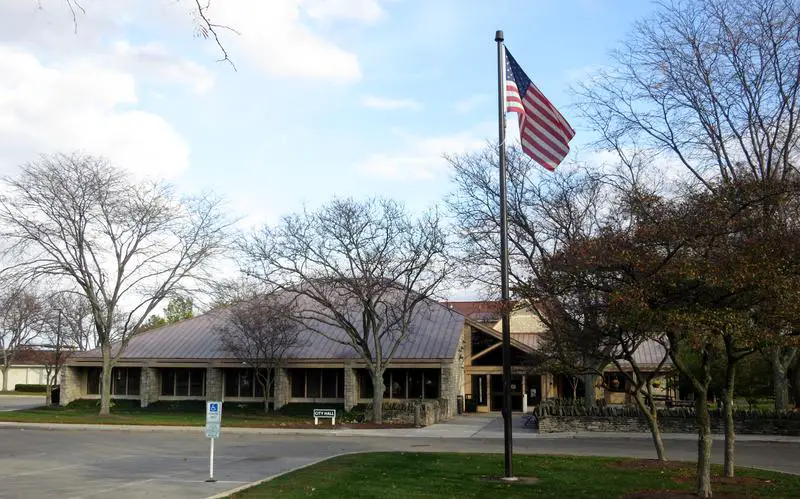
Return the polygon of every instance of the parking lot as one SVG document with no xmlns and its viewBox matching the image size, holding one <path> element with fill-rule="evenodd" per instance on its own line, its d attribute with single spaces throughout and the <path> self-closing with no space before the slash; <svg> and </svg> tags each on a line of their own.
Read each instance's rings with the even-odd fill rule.
<svg viewBox="0 0 800 499">
<path fill-rule="evenodd" d="M 45 404 L 45 396 L 0 395 L 0 412 L 25 409 L 41 406 Z"/>
<path fill-rule="evenodd" d="M 0 497 L 5 499 L 51 497 L 66 498 L 197 498 L 208 497 L 334 455 L 347 452 L 387 450 L 404 451 L 502 452 L 502 439 L 498 421 L 486 420 L 475 426 L 484 428 L 469 437 L 465 422 L 406 431 L 395 437 L 362 435 L 351 436 L 323 431 L 303 435 L 224 431 L 216 446 L 215 477 L 219 482 L 207 483 L 209 446 L 201 428 L 192 431 L 166 430 L 151 431 L 115 429 L 37 429 L 0 426 Z M 533 453 L 620 456 L 652 458 L 654 453 L 648 435 L 621 436 L 595 434 L 571 436 L 521 435 L 515 441 L 515 453 Z M 770 441 L 746 440 L 737 443 L 737 463 L 742 466 L 753 466 L 800 474 L 800 440 Z M 675 460 L 692 460 L 696 454 L 696 442 L 691 435 L 665 436 L 668 458 Z M 722 457 L 722 442 L 715 442 L 715 461 L 720 462 Z"/>
</svg>

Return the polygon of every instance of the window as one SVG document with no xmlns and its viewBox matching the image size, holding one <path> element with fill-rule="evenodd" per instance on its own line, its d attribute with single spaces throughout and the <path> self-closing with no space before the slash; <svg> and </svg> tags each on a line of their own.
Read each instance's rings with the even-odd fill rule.
<svg viewBox="0 0 800 499">
<path fill-rule="evenodd" d="M 289 374 L 291 381 L 291 396 L 294 398 L 344 398 L 344 374 L 342 370 L 338 369 L 290 369 Z"/>
<path fill-rule="evenodd" d="M 322 398 L 344 398 L 344 378 L 343 373 L 339 370 L 328 369 L 323 370 L 322 379 Z"/>
<path fill-rule="evenodd" d="M 112 368 L 112 394 L 120 396 L 135 396 L 139 395 L 139 389 L 141 372 L 141 368 Z"/>
<path fill-rule="evenodd" d="M 440 394 L 440 369 L 387 369 L 384 373 L 383 379 L 384 389 L 384 397 L 391 399 L 438 398 Z M 359 385 L 359 398 L 373 398 L 373 387 L 371 375 L 367 369 L 357 370 L 357 377 Z"/>
<path fill-rule="evenodd" d="M 305 398 L 305 370 L 299 369 L 290 369 L 291 385 L 291 396 L 294 398 Z"/>
<path fill-rule="evenodd" d="M 161 372 L 161 395 L 168 396 L 175 396 L 175 370 L 171 369 L 163 369 Z"/>
<path fill-rule="evenodd" d="M 413 369 L 408 371 L 408 398 L 423 398 L 423 387 L 422 370 Z"/>
<path fill-rule="evenodd" d="M 86 393 L 90 395 L 96 395 L 100 394 L 100 390 L 102 369 L 98 367 L 92 367 L 87 369 L 87 388 Z"/>
<path fill-rule="evenodd" d="M 137 367 L 123 368 L 125 367 L 112 368 L 111 385 L 111 394 L 114 396 L 138 396 L 140 392 L 140 383 L 141 369 Z M 100 394 L 102 382 L 102 368 L 93 367 L 87 370 L 87 388 L 86 393 L 92 395 L 96 395 Z"/>
<path fill-rule="evenodd" d="M 403 369 L 387 369 L 384 373 L 384 397 L 395 399 L 402 399 L 407 398 L 406 392 L 407 378 L 407 370 Z"/>
<path fill-rule="evenodd" d="M 319 398 L 321 391 L 321 370 L 317 369 L 309 369 L 305 371 L 306 379 L 306 398 Z"/>
<path fill-rule="evenodd" d="M 430 399 L 439 398 L 439 387 L 440 371 L 436 369 L 427 369 L 423 371 L 424 398 Z"/>
<path fill-rule="evenodd" d="M 254 369 L 226 369 L 224 374 L 225 380 L 224 386 L 225 388 L 224 393 L 225 397 L 259 398 L 263 398 L 263 389 Z M 269 395 L 273 397 L 275 380 L 273 375 Z"/>
<path fill-rule="evenodd" d="M 189 396 L 197 397 L 201 397 L 204 395 L 205 377 L 204 375 L 200 376 L 191 376 L 189 390 Z"/>
<path fill-rule="evenodd" d="M 604 381 L 607 388 L 610 392 L 626 392 L 626 381 L 624 373 L 609 373 L 604 376 Z"/>
<path fill-rule="evenodd" d="M 372 398 L 373 394 L 373 385 L 370 372 L 365 369 L 360 369 L 357 371 L 357 375 L 359 386 L 359 398 Z"/>
<path fill-rule="evenodd" d="M 201 368 L 172 368 L 161 370 L 161 395 L 165 396 L 198 397 L 204 396 L 205 380 L 206 370 Z"/>
</svg>

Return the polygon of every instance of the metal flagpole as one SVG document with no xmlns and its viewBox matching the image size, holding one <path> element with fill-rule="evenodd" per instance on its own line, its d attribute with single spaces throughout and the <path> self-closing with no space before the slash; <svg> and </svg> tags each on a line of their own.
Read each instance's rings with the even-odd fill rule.
<svg viewBox="0 0 800 499">
<path fill-rule="evenodd" d="M 500 227 L 501 245 L 500 251 L 501 267 L 501 303 L 503 371 L 503 406 L 502 413 L 504 421 L 504 478 L 513 479 L 512 454 L 512 422 L 510 381 L 511 383 L 510 312 L 508 270 L 508 240 L 507 227 L 508 223 L 506 183 L 505 112 L 505 60 L 504 35 L 502 30 L 497 30 L 495 39 L 497 43 L 498 57 L 498 98 L 499 138 L 500 200 Z"/>
</svg>

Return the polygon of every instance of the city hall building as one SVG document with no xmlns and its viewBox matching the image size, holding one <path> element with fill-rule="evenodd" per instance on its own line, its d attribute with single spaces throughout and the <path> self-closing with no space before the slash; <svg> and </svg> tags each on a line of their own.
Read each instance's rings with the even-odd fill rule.
<svg viewBox="0 0 800 499">
<path fill-rule="evenodd" d="M 384 375 L 384 400 L 443 400 L 450 415 L 456 412 L 460 398 L 466 402 L 467 409 L 481 412 L 498 411 L 502 404 L 502 355 L 498 302 L 428 302 L 417 309 L 410 325 L 412 332 L 397 350 Z M 223 341 L 228 325 L 228 310 L 219 309 L 200 316 L 137 334 L 131 340 L 112 370 L 112 398 L 139 400 L 143 407 L 157 401 L 200 400 L 220 400 L 230 402 L 263 402 L 263 391 L 252 370 L 225 349 Z M 366 365 L 351 347 L 334 340 L 348 341 L 345 332 L 331 327 L 324 335 L 309 330 L 299 332 L 299 346 L 291 351 L 283 366 L 274 372 L 275 383 L 269 397 L 276 409 L 290 403 L 341 403 L 347 410 L 360 403 L 370 403 L 373 393 L 372 381 Z M 537 369 L 529 360 L 543 326 L 530 310 L 520 306 L 511 316 L 512 381 L 512 410 L 522 410 L 547 398 L 571 396 L 572 391 L 565 379 Z M 102 360 L 99 349 L 75 354 L 67 361 L 62 375 L 60 404 L 66 405 L 73 400 L 99 398 Z"/>
</svg>

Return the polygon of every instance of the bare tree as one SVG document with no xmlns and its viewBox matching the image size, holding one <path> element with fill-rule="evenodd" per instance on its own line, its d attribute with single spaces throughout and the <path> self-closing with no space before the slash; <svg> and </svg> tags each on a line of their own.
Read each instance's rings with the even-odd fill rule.
<svg viewBox="0 0 800 499">
<path fill-rule="evenodd" d="M 61 326 L 63 333 L 63 342 L 70 350 L 85 351 L 93 349 L 98 345 L 96 331 L 93 323 L 91 306 L 82 291 L 64 290 L 52 294 L 46 307 L 49 311 L 50 323 L 53 324 L 52 317 L 61 317 Z"/>
<path fill-rule="evenodd" d="M 614 63 L 578 87 L 577 92 L 581 99 L 578 108 L 601 135 L 600 144 L 619 150 L 639 146 L 666 152 L 708 188 L 711 180 L 720 176 L 724 182 L 746 177 L 752 179 L 782 179 L 797 169 L 798 95 L 800 88 L 800 46 L 796 34 L 800 26 L 800 12 L 794 0 L 671 0 L 659 4 L 653 16 L 638 23 L 624 44 L 612 54 Z"/>
<path fill-rule="evenodd" d="M 0 201 L 0 223 L 3 235 L 20 263 L 7 270 L 10 274 L 24 278 L 52 276 L 70 279 L 87 299 L 103 360 L 100 415 L 108 415 L 110 407 L 111 370 L 132 336 L 157 304 L 185 282 L 203 282 L 210 262 L 225 248 L 230 222 L 222 212 L 220 201 L 208 196 L 179 200 L 168 185 L 132 182 L 127 175 L 99 158 L 79 155 L 56 155 L 23 165 L 19 177 L 3 179 L 7 193 Z"/>
<path fill-rule="evenodd" d="M 44 368 L 46 381 L 45 385 L 46 405 L 49 406 L 52 404 L 52 389 L 57 384 L 60 373 L 69 351 L 74 347 L 70 342 L 70 336 L 68 328 L 64 328 L 63 314 L 61 309 L 57 308 L 52 308 L 45 313 L 42 334 L 40 340 L 44 343 L 43 348 Z"/>
<path fill-rule="evenodd" d="M 51 294 L 43 300 L 43 317 L 41 333 L 37 341 L 42 349 L 41 356 L 44 367 L 46 380 L 46 405 L 52 405 L 52 388 L 57 385 L 64 364 L 72 351 L 84 351 L 93 348 L 96 343 L 96 338 L 93 333 L 94 329 L 91 320 L 92 314 L 88 302 L 83 295 L 77 292 L 66 290 L 62 290 Z"/>
<path fill-rule="evenodd" d="M 269 412 L 269 396 L 274 384 L 275 370 L 283 366 L 289 354 L 301 345 L 301 340 L 299 335 L 300 325 L 295 315 L 295 305 L 291 297 L 282 297 L 274 293 L 256 293 L 231 305 L 228 311 L 228 321 L 223 338 L 224 347 L 238 359 L 254 370 L 256 379 L 262 388 L 265 412 Z"/>
<path fill-rule="evenodd" d="M 595 234 L 602 223 L 606 192 L 603 176 L 596 172 L 570 165 L 555 172 L 546 172 L 515 147 L 510 147 L 507 156 L 509 265 L 509 276 L 512 292 L 535 305 L 543 298 L 555 296 L 554 290 L 543 294 L 530 292 L 533 283 L 554 282 L 545 278 L 543 261 L 561 250 L 572 241 L 581 240 Z M 460 276 L 466 285 L 479 284 L 488 294 L 499 291 L 500 267 L 500 198 L 497 147 L 489 145 L 481 151 L 447 158 L 452 168 L 456 187 L 446 200 L 459 234 Z M 568 300 L 559 304 L 560 324 L 569 324 L 573 329 L 590 320 L 585 306 L 592 300 L 591 291 L 581 297 L 571 294 Z M 585 362 L 579 367 L 586 385 L 594 385 L 595 372 L 609 361 L 600 349 L 581 359 Z M 555 318 L 540 313 L 546 308 L 534 306 L 533 310 L 546 325 Z M 594 404 L 594 390 L 585 390 L 586 403 Z"/>
<path fill-rule="evenodd" d="M 412 325 L 416 317 L 425 312 L 425 305 L 451 271 L 446 237 L 438 215 L 430 212 L 415 220 L 397 203 L 389 200 L 355 201 L 351 199 L 336 199 L 317 210 L 285 217 L 277 227 L 264 229 L 243 241 L 242 248 L 249 261 L 246 273 L 281 291 L 292 293 L 297 296 L 297 315 L 305 327 L 338 343 L 350 346 L 369 369 L 374 387 L 373 416 L 375 422 L 382 422 L 383 375 L 398 349 L 414 332 Z"/>
<path fill-rule="evenodd" d="M 43 315 L 42 314 L 43 309 L 41 300 L 36 292 L 19 286 L 13 286 L 0 295 L 0 350 L 2 354 L 2 364 L 0 368 L 3 376 L 2 391 L 8 391 L 8 371 L 15 358 L 21 349 L 29 346 L 34 339 L 40 334 Z"/>
</svg>

